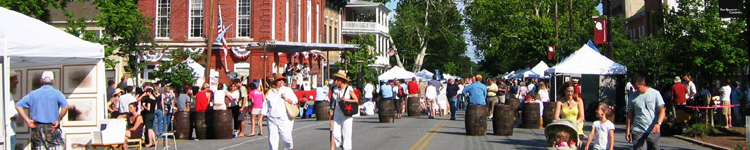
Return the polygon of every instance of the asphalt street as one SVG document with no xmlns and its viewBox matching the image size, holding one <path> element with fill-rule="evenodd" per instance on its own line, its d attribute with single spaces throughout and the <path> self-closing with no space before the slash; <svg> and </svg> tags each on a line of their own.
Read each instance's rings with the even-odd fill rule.
<svg viewBox="0 0 750 150">
<path fill-rule="evenodd" d="M 463 111 L 458 111 L 456 120 L 448 120 L 449 116 L 439 116 L 435 119 L 427 119 L 427 116 L 415 117 L 404 117 L 395 121 L 395 123 L 379 123 L 378 116 L 362 116 L 354 119 L 353 128 L 353 149 L 378 150 L 415 150 L 430 149 L 450 150 L 457 149 L 478 150 L 495 149 L 499 150 L 518 149 L 545 149 L 545 140 L 544 129 L 529 129 L 515 128 L 513 136 L 498 136 L 492 135 L 492 121 L 488 122 L 487 136 L 465 136 Z M 293 132 L 294 140 L 294 149 L 303 150 L 323 150 L 330 149 L 329 123 L 325 121 L 315 121 L 315 119 L 304 119 L 296 118 Z M 225 150 L 260 150 L 269 148 L 267 128 L 264 127 L 264 135 L 258 136 L 218 140 L 178 140 L 178 148 L 202 150 L 212 149 Z M 676 149 L 707 149 L 672 137 L 662 137 L 660 141 L 661 149 L 671 150 Z M 624 125 L 616 125 L 615 149 L 630 149 L 631 144 L 625 141 Z M 584 129 L 588 135 L 591 122 L 588 122 Z"/>
</svg>

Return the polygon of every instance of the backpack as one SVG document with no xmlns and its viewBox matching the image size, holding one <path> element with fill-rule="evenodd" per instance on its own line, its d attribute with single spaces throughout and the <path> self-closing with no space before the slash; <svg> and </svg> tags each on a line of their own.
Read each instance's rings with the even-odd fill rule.
<svg viewBox="0 0 750 150">
<path fill-rule="evenodd" d="M 397 95 L 398 97 L 402 97 L 406 96 L 403 90 L 403 87 L 399 86 L 398 87 L 398 91 Z"/>
</svg>

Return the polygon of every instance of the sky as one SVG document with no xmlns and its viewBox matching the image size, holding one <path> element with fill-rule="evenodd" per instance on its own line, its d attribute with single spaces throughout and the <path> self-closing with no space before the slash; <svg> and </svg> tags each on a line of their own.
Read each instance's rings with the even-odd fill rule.
<svg viewBox="0 0 750 150">
<path fill-rule="evenodd" d="M 471 35 L 467 32 L 463 34 L 467 44 L 467 49 L 464 54 L 470 58 L 472 62 L 478 62 L 483 59 L 479 59 L 477 55 L 475 55 L 476 46 L 471 43 L 470 40 L 472 39 Z M 397 8 L 397 3 L 401 0 L 393 0 L 390 2 L 385 4 L 385 6 L 391 10 L 391 14 L 390 12 L 389 17 L 394 19 L 394 20 L 391 21 L 396 21 L 394 16 L 396 13 L 395 9 Z M 457 4 L 457 8 L 463 15 L 463 10 L 465 6 L 464 7 L 463 1 L 458 1 Z M 599 4 L 596 8 L 600 13 L 601 16 L 602 8 L 602 4 Z"/>
</svg>

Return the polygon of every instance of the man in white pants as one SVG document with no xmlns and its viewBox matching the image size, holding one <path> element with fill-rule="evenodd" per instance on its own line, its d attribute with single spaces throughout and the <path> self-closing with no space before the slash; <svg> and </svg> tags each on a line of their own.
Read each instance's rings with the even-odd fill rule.
<svg viewBox="0 0 750 150">
<path fill-rule="evenodd" d="M 298 101 L 297 96 L 293 92 L 291 88 L 285 86 L 286 79 L 287 78 L 280 74 L 276 74 L 272 83 L 276 86 L 266 94 L 266 99 L 260 112 L 267 116 L 269 132 L 269 149 L 274 150 L 278 149 L 279 134 L 280 135 L 285 145 L 286 149 L 294 149 L 292 133 L 294 122 L 294 118 L 291 118 L 287 115 L 285 102 L 296 104 Z"/>
</svg>

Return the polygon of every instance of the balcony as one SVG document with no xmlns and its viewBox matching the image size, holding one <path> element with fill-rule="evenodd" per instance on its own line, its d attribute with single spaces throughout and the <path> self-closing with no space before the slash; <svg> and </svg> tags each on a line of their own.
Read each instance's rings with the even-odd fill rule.
<svg viewBox="0 0 750 150">
<path fill-rule="evenodd" d="M 343 34 L 352 34 L 365 33 L 380 34 L 389 35 L 389 28 L 386 26 L 379 24 L 375 22 L 366 22 L 348 21 L 344 21 L 343 28 L 342 30 Z"/>
</svg>

